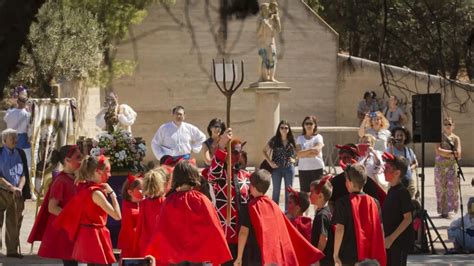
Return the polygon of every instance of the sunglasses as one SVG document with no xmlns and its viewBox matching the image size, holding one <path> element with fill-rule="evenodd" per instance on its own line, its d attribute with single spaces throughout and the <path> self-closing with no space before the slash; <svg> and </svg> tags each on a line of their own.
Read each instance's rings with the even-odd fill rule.
<svg viewBox="0 0 474 266">
<path fill-rule="evenodd" d="M 452 126 L 452 124 L 450 123 L 444 123 L 444 126 Z"/>
<path fill-rule="evenodd" d="M 280 126 L 280 130 L 288 130 L 289 128 L 290 127 L 286 127 L 282 126 L 281 128 Z"/>
<path fill-rule="evenodd" d="M 311 122 L 305 122 L 304 125 L 308 126 L 313 125 L 315 124 Z"/>
</svg>

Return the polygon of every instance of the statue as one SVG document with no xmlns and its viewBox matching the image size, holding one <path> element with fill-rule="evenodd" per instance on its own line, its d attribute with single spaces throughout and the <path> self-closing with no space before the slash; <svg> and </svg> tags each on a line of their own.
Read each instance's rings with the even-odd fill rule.
<svg viewBox="0 0 474 266">
<path fill-rule="evenodd" d="M 257 41 L 259 58 L 260 82 L 278 82 L 275 78 L 275 74 L 277 59 L 277 54 L 275 40 L 275 35 L 281 31 L 281 25 L 279 15 L 277 0 L 273 0 L 269 3 L 263 3 L 260 7 L 260 17 L 257 26 Z"/>
<path fill-rule="evenodd" d="M 129 106 L 125 104 L 118 104 L 118 98 L 116 94 L 110 93 L 106 98 L 105 102 L 105 106 L 99 113 L 96 117 L 96 125 L 101 128 L 109 132 L 113 132 L 119 127 L 131 133 L 131 127 L 134 123 L 138 114 Z"/>
</svg>

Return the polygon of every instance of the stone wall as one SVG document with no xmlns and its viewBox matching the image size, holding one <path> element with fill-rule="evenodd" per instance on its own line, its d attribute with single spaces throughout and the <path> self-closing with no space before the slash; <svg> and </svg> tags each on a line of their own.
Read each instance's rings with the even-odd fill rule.
<svg viewBox="0 0 474 266">
<path fill-rule="evenodd" d="M 473 139 L 474 126 L 473 122 L 474 116 L 474 105 L 472 101 L 468 99 L 467 89 L 474 93 L 474 85 L 454 82 L 444 80 L 439 77 L 394 66 L 386 65 L 386 73 L 389 73 L 390 89 L 393 93 L 403 100 L 407 102 L 406 109 L 409 113 L 410 120 L 407 126 L 411 130 L 412 125 L 411 106 L 411 95 L 414 93 L 427 93 L 429 88 L 429 93 L 441 93 L 443 103 L 442 112 L 444 116 L 451 116 L 454 120 L 456 125 L 454 131 L 461 139 L 462 147 L 462 165 L 470 166 L 474 165 L 474 137 Z M 373 90 L 381 97 L 384 93 L 381 77 L 379 63 L 355 57 L 350 57 L 340 54 L 338 57 L 338 79 L 339 83 L 336 102 L 338 106 L 336 118 L 338 125 L 359 126 L 356 114 L 356 109 L 358 104 L 362 99 L 363 95 L 366 90 Z M 426 165 L 433 165 L 435 144 L 429 143 L 425 145 L 425 161 Z M 421 144 L 416 144 L 413 146 L 419 160 L 421 157 Z M 463 112 L 459 113 L 460 103 L 467 102 L 462 108 Z M 411 91 L 397 89 L 397 85 Z"/>
<path fill-rule="evenodd" d="M 255 37 L 257 16 L 253 16 L 243 21 L 237 20 L 230 21 L 228 25 L 228 41 L 225 49 L 218 48 L 222 43 L 217 35 L 219 24 L 218 14 L 214 8 L 207 6 L 206 1 L 193 1 L 192 5 L 183 1 L 176 1 L 176 5 L 168 11 L 158 4 L 151 6 L 147 17 L 140 25 L 133 27 L 131 37 L 118 46 L 118 57 L 124 59 L 135 59 L 139 64 L 133 76 L 120 79 L 114 84 L 114 88 L 121 100 L 136 110 L 138 114 L 137 122 L 133 127 L 134 135 L 141 136 L 149 143 L 159 126 L 170 119 L 170 109 L 176 105 L 183 105 L 186 109 L 186 120 L 198 126 L 204 131 L 209 121 L 215 116 L 225 120 L 226 99 L 218 90 L 212 80 L 211 63 L 213 58 L 221 60 L 224 49 L 228 59 L 245 60 L 245 77 L 242 88 L 257 80 L 257 51 Z M 337 85 L 337 64 L 338 34 L 300 0 L 279 0 L 283 32 L 276 42 L 279 55 L 276 78 L 287 83 L 292 88 L 291 92 L 282 94 L 281 118 L 291 121 L 292 125 L 300 125 L 304 116 L 313 114 L 318 116 L 321 125 L 334 126 L 336 122 L 335 106 Z M 231 112 L 232 127 L 237 135 L 248 141 L 246 148 L 249 152 L 251 165 L 261 161 L 264 143 L 256 143 L 258 132 L 254 131 L 255 106 L 254 93 L 244 93 L 241 88 L 233 98 Z M 146 160 L 153 159 L 153 154 L 149 150 Z M 219 1 L 213 0 L 210 5 L 214 7 L 218 6 Z"/>
</svg>

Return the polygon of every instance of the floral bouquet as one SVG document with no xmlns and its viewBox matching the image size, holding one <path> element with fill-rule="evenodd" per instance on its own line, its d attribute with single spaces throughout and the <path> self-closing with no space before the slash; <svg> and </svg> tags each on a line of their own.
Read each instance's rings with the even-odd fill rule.
<svg viewBox="0 0 474 266">
<path fill-rule="evenodd" d="M 121 129 L 117 129 L 112 132 L 103 132 L 98 135 L 98 140 L 92 140 L 92 147 L 90 150 L 90 155 L 95 156 L 104 155 L 108 157 L 113 171 L 141 172 L 145 170 L 145 168 L 142 163 L 146 153 L 146 146 L 142 138 L 133 138 L 130 132 Z"/>
</svg>

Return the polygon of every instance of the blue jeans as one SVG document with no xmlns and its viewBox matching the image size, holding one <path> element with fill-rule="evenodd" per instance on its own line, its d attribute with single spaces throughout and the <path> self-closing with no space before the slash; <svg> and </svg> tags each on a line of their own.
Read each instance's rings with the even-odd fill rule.
<svg viewBox="0 0 474 266">
<path fill-rule="evenodd" d="M 273 169 L 272 173 L 272 177 L 273 191 L 272 198 L 275 203 L 279 204 L 279 201 L 281 186 L 282 179 L 284 179 L 285 185 L 284 190 L 285 188 L 285 210 L 287 210 L 288 200 L 288 192 L 286 188 L 293 185 L 293 181 L 295 172 L 294 166 L 289 166 L 287 167 L 281 167 Z"/>
</svg>

